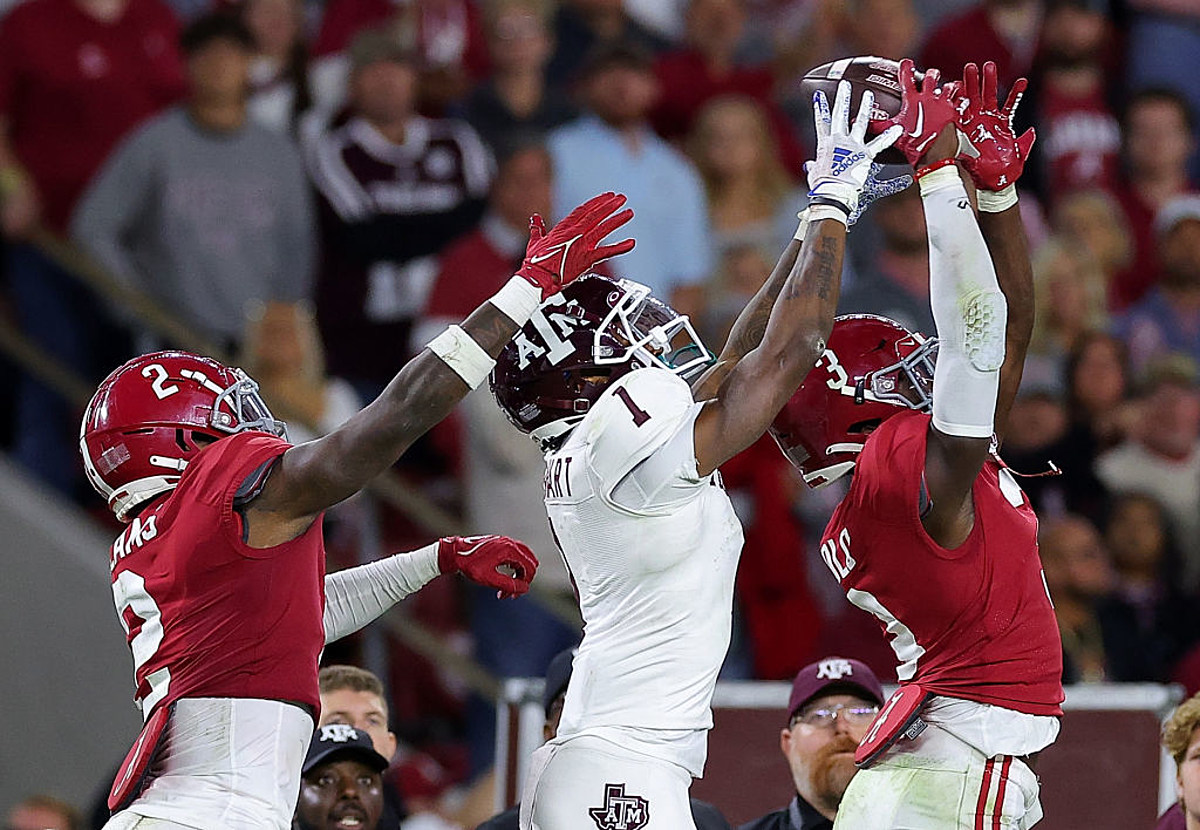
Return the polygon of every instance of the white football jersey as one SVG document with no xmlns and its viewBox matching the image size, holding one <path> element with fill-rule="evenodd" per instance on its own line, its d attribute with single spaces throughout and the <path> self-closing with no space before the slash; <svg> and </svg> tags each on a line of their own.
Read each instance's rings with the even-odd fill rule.
<svg viewBox="0 0 1200 830">
<path fill-rule="evenodd" d="M 559 449 L 547 454 L 546 505 L 552 526 L 577 587 L 585 626 L 565 701 L 557 741 L 580 733 L 606 736 L 680 765 L 697 777 L 703 770 L 714 686 L 730 641 L 734 579 L 743 540 L 742 529 L 718 475 L 698 476 L 694 447 L 694 421 L 701 409 L 684 380 L 661 368 L 638 369 L 612 383 Z"/>
</svg>

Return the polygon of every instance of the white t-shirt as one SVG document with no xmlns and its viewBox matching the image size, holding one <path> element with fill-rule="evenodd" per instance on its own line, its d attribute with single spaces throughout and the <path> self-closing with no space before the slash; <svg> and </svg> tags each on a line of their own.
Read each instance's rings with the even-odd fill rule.
<svg viewBox="0 0 1200 830">
<path fill-rule="evenodd" d="M 701 775 L 706 754 L 706 732 L 712 726 L 711 697 L 730 639 L 734 579 L 743 541 L 742 529 L 718 475 L 698 476 L 693 440 L 695 418 L 701 409 L 684 381 L 664 369 L 638 369 L 612 383 L 559 449 L 546 455 L 546 504 L 551 523 L 579 592 L 585 628 L 568 689 L 558 733 L 559 741 L 581 733 L 618 739 L 626 746 L 680 765 L 694 776 Z"/>
</svg>

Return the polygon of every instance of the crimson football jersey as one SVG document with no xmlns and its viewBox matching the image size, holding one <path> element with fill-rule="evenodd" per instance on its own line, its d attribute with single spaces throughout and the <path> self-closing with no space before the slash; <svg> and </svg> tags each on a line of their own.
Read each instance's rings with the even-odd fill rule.
<svg viewBox="0 0 1200 830">
<path fill-rule="evenodd" d="M 899 681 L 919 683 L 931 693 L 989 704 L 1033 715 L 1061 715 L 1062 648 L 1056 619 L 1042 573 L 1036 544 L 1037 518 L 1009 470 L 989 458 L 974 482 L 975 522 L 968 539 L 952 551 L 941 547 L 928 536 L 917 513 L 930 416 L 910 410 L 889 418 L 868 438 L 857 462 L 849 492 L 833 514 L 822 539 L 821 554 L 852 603 L 877 617 L 897 656 Z"/>
<path fill-rule="evenodd" d="M 233 500 L 244 479 L 265 462 L 283 453 L 290 445 L 274 436 L 248 430 L 219 440 L 203 450 L 189 463 L 173 493 L 142 511 L 114 543 L 110 555 L 114 601 L 133 654 L 137 703 L 146 719 L 159 706 L 185 697 L 250 698 L 296 701 L 318 710 L 317 662 L 324 643 L 324 545 L 319 518 L 298 538 L 267 549 L 251 548 L 242 541 L 241 519 L 233 509 Z"/>
</svg>

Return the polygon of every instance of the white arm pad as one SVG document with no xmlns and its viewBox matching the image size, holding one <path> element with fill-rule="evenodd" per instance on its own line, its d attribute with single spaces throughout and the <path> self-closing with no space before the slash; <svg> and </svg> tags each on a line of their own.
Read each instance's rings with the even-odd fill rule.
<svg viewBox="0 0 1200 830">
<path fill-rule="evenodd" d="M 933 392 L 933 424 L 943 434 L 984 439 L 992 437 L 1001 366 L 1004 360 L 1007 317 L 1007 304 L 996 277 L 993 264 L 956 167 L 948 166 L 924 176 L 919 183 L 927 222 L 930 251 L 930 294 L 932 311 L 938 333 L 939 345 Z"/>
<path fill-rule="evenodd" d="M 380 616 L 398 602 L 421 588 L 439 575 L 438 558 L 438 542 L 414 551 L 395 555 L 368 564 L 336 572 L 325 577 L 324 585 L 326 598 L 324 616 L 325 644 L 331 643 L 360 629 Z"/>
</svg>

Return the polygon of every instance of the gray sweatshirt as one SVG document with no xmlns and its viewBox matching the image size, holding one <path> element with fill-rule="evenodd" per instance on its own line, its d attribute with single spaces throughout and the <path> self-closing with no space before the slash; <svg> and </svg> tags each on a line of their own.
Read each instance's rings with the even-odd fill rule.
<svg viewBox="0 0 1200 830">
<path fill-rule="evenodd" d="M 199 127 L 183 108 L 175 108 L 149 121 L 120 144 L 90 186 L 72 218 L 72 237 L 94 258 L 124 282 L 147 293 L 207 336 L 221 341 L 241 341 L 248 304 L 256 300 L 298 301 L 312 298 L 315 232 L 311 194 L 299 155 L 287 137 L 249 122 L 234 132 L 220 133 Z"/>
</svg>

